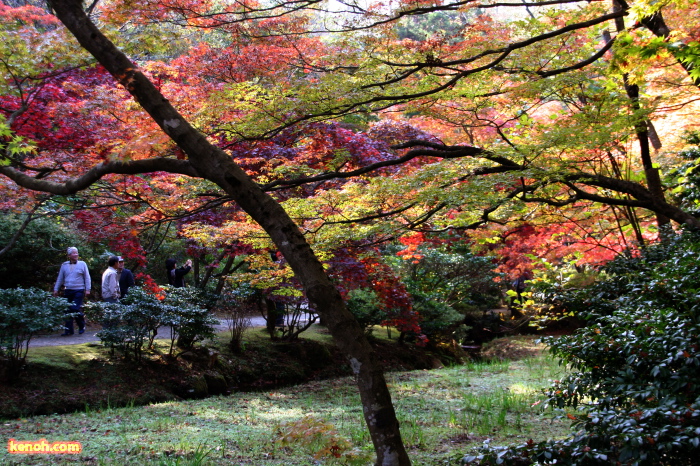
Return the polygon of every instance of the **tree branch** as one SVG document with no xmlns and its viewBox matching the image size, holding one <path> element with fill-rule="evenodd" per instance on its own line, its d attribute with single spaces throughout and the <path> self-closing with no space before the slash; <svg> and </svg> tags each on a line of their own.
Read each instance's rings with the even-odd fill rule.
<svg viewBox="0 0 700 466">
<path fill-rule="evenodd" d="M 13 181 L 18 185 L 28 189 L 55 194 L 64 195 L 73 194 L 88 187 L 105 176 L 111 174 L 137 174 L 161 171 L 181 174 L 193 177 L 201 177 L 188 161 L 164 158 L 153 158 L 155 159 L 140 160 L 128 162 L 111 162 L 101 163 L 95 166 L 82 175 L 64 182 L 57 182 L 33 177 L 13 167 L 0 165 L 0 173 Z"/>
</svg>

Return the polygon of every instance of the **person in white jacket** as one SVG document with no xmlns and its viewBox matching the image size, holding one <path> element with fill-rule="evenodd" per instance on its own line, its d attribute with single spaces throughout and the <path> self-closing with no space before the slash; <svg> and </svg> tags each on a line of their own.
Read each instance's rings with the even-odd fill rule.
<svg viewBox="0 0 700 466">
<path fill-rule="evenodd" d="M 111 303 L 118 303 L 121 295 L 120 292 L 119 281 L 117 268 L 118 258 L 117 256 L 111 256 L 108 260 L 108 267 L 104 272 L 102 276 L 102 300 Z"/>
<path fill-rule="evenodd" d="M 79 334 L 83 334 L 85 330 L 85 321 L 82 306 L 84 297 L 90 294 L 91 286 L 91 280 L 87 265 L 84 261 L 78 260 L 79 254 L 77 247 L 68 247 L 67 252 L 68 260 L 62 264 L 54 288 L 53 295 L 57 297 L 63 288 L 63 296 L 71 303 L 66 313 L 72 315 L 66 318 L 65 323 L 63 336 L 74 335 L 74 320 L 78 324 Z"/>
</svg>

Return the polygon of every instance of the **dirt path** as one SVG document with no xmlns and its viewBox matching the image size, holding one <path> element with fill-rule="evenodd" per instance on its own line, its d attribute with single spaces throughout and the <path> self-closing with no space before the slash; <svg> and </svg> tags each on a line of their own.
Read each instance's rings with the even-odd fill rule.
<svg viewBox="0 0 700 466">
<path fill-rule="evenodd" d="M 88 322 L 86 326 L 85 333 L 81 335 L 76 332 L 74 335 L 66 336 L 61 336 L 60 330 L 53 334 L 39 335 L 32 338 L 29 346 L 30 348 L 37 347 L 55 346 L 72 345 L 100 341 L 96 334 L 102 329 L 99 325 Z M 251 327 L 266 327 L 266 320 L 262 317 L 251 317 Z M 169 327 L 161 327 L 158 331 L 157 339 L 165 339 L 170 337 L 170 331 Z M 228 330 L 228 326 L 225 320 L 220 320 L 215 330 L 219 332 Z"/>
</svg>

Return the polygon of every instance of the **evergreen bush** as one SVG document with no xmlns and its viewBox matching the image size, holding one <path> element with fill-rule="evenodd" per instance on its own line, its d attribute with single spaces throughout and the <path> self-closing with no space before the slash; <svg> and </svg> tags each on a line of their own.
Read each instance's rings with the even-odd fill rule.
<svg viewBox="0 0 700 466">
<path fill-rule="evenodd" d="M 547 340 L 554 354 L 573 368 L 574 372 L 548 389 L 549 405 L 569 410 L 565 415 L 572 419 L 574 432 L 570 438 L 503 448 L 485 447 L 479 454 L 465 457 L 464 463 L 492 464 L 623 465 L 693 465 L 700 451 L 700 267 L 697 258 L 700 253 L 700 238 L 695 233 L 687 233 L 646 249 L 637 257 L 621 257 L 607 268 L 606 283 L 598 283 L 592 287 L 605 292 L 588 294 L 594 304 L 589 315 L 589 325 L 572 336 Z"/>
<path fill-rule="evenodd" d="M 191 349 L 195 343 L 213 335 L 215 325 L 219 322 L 205 310 L 192 302 L 200 299 L 199 292 L 189 288 L 174 288 L 166 287 L 164 295 L 151 293 L 140 287 L 133 287 L 121 303 L 90 303 L 85 306 L 88 316 L 101 322 L 103 329 L 96 334 L 104 344 L 130 358 L 141 359 L 144 349 L 152 347 L 160 326 L 170 326 L 170 343 L 169 354 L 172 355 L 176 339 L 184 349 Z"/>
<path fill-rule="evenodd" d="M 62 327 L 69 304 L 67 300 L 61 297 L 53 297 L 50 293 L 34 288 L 15 288 L 13 289 L 0 289 L 0 362 L 5 358 L 5 365 L 8 369 L 8 375 L 16 376 L 25 362 L 31 338 L 41 332 L 56 331 Z"/>
</svg>

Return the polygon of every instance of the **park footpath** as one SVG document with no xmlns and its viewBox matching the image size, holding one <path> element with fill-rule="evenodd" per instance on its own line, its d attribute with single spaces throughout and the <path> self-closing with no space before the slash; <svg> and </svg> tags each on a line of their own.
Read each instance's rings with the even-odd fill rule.
<svg viewBox="0 0 700 466">
<path fill-rule="evenodd" d="M 61 329 L 51 334 L 42 334 L 32 337 L 29 344 L 30 348 L 37 347 L 56 346 L 73 345 L 94 342 L 98 342 L 101 340 L 95 334 L 101 330 L 100 325 L 87 321 L 85 331 L 82 335 L 77 332 L 73 335 L 61 336 Z M 251 321 L 251 327 L 266 327 L 266 322 L 265 317 L 250 317 Z M 170 338 L 170 328 L 166 326 L 159 328 L 156 339 L 166 339 Z M 229 330 L 228 324 L 226 320 L 219 320 L 215 332 L 220 332 Z"/>
</svg>

